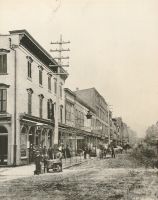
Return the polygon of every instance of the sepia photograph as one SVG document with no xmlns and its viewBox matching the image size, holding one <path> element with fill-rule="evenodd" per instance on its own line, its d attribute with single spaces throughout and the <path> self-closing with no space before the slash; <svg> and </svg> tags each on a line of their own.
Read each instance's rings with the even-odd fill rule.
<svg viewBox="0 0 158 200">
<path fill-rule="evenodd" d="M 158 0 L 0 0 L 0 200 L 145 200 L 158 200 Z"/>
</svg>

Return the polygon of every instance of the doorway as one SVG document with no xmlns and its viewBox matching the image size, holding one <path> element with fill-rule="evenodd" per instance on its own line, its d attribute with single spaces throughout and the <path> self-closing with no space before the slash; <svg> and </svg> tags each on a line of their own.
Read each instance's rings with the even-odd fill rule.
<svg viewBox="0 0 158 200">
<path fill-rule="evenodd" d="M 6 165 L 7 163 L 8 148 L 8 136 L 6 135 L 0 135 L 0 165 Z"/>
<path fill-rule="evenodd" d="M 8 133 L 7 129 L 3 126 L 0 126 L 0 165 L 7 165 L 8 153 Z"/>
</svg>

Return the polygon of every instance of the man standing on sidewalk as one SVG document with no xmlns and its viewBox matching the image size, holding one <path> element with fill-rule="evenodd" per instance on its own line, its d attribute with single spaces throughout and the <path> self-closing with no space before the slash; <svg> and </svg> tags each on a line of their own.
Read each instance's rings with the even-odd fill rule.
<svg viewBox="0 0 158 200">
<path fill-rule="evenodd" d="M 60 171 L 62 171 L 62 153 L 60 149 L 58 149 L 56 156 L 57 160 L 58 158 L 59 160 Z"/>
<path fill-rule="evenodd" d="M 111 154 L 112 158 L 115 158 L 115 150 L 113 144 L 111 147 Z"/>
<path fill-rule="evenodd" d="M 34 173 L 35 175 L 39 175 L 41 172 L 41 166 L 42 156 L 41 156 L 39 151 L 36 151 L 35 162 L 35 169 Z"/>
<path fill-rule="evenodd" d="M 71 158 L 71 155 L 70 150 L 68 144 L 66 147 L 66 151 L 65 149 L 66 153 L 66 158 Z"/>
</svg>

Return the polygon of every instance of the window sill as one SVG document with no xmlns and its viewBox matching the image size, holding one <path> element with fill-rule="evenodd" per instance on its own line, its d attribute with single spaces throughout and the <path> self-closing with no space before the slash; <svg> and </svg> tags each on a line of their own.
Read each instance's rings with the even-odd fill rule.
<svg viewBox="0 0 158 200">
<path fill-rule="evenodd" d="M 40 84 L 39 83 L 39 87 L 43 88 L 44 87 Z"/>
<path fill-rule="evenodd" d="M 52 93 L 52 91 L 48 89 L 48 92 L 51 93 Z"/>
<path fill-rule="evenodd" d="M 28 80 L 32 82 L 32 78 L 28 77 L 27 78 Z"/>
<path fill-rule="evenodd" d="M 8 75 L 8 73 L 0 73 L 0 75 Z"/>
</svg>

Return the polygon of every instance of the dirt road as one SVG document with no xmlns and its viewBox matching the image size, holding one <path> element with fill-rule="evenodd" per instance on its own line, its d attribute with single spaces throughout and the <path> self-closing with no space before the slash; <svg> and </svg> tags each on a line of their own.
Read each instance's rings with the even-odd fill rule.
<svg viewBox="0 0 158 200">
<path fill-rule="evenodd" d="M 26 177 L 28 178 L 17 179 L 0 183 L 0 199 L 33 200 L 49 199 L 58 200 L 120 200 L 158 200 L 158 174 L 157 170 L 153 169 L 148 169 L 138 168 L 134 162 L 128 159 L 128 155 L 119 155 L 116 159 L 108 158 L 110 159 L 98 160 L 94 159 L 87 162 L 79 166 L 68 169 L 61 173 L 52 174 L 52 173 L 36 176 Z"/>
</svg>

